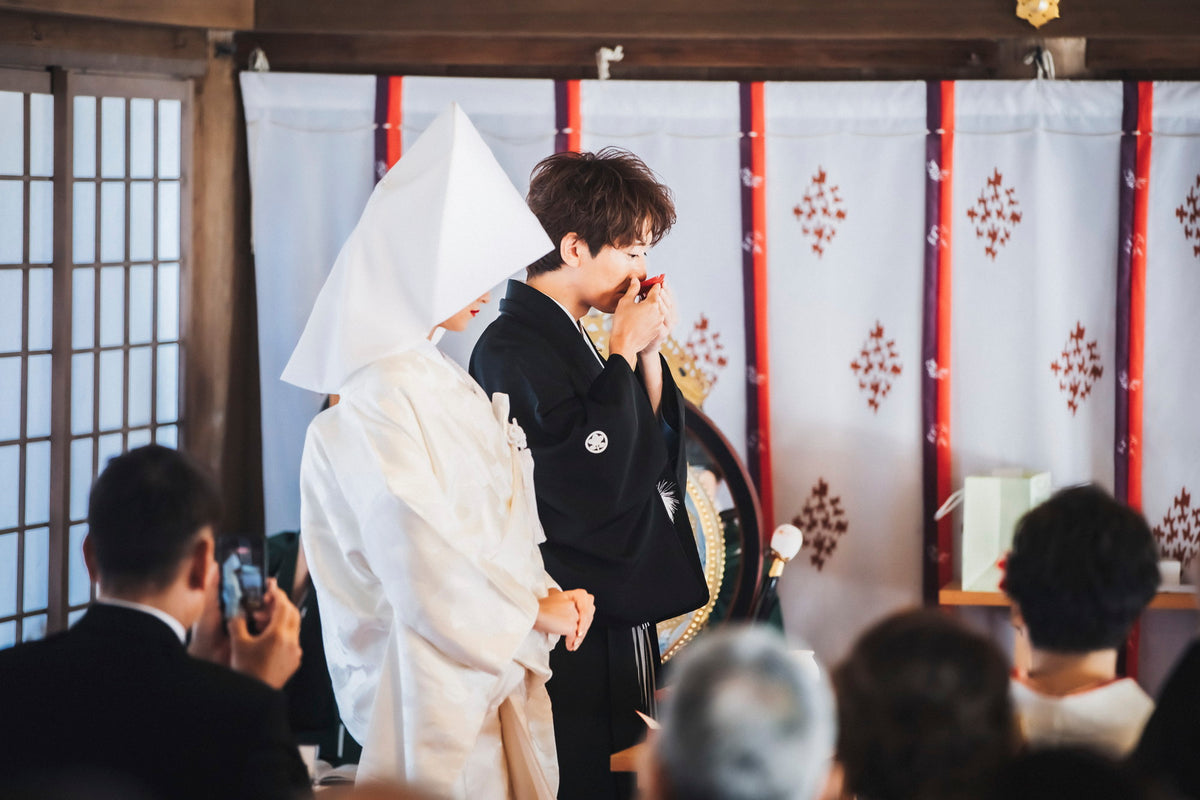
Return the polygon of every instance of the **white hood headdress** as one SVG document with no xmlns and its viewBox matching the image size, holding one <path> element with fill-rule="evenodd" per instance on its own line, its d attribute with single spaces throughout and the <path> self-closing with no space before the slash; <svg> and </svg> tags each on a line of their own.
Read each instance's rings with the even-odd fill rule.
<svg viewBox="0 0 1200 800">
<path fill-rule="evenodd" d="M 427 337 L 433 328 L 511 274 L 551 251 L 555 247 L 460 106 L 453 104 L 437 118 L 375 188 L 358 223 L 343 246 L 317 298 L 307 324 L 281 378 L 289 383 L 321 393 L 337 392 L 354 372 L 378 359 L 409 349 Z"/>
</svg>

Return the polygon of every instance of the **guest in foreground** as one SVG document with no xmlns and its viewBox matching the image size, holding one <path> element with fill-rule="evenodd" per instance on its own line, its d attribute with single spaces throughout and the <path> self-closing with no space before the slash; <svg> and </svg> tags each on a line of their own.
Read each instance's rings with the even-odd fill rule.
<svg viewBox="0 0 1200 800">
<path fill-rule="evenodd" d="M 185 647 L 186 632 L 214 604 L 219 573 L 214 557 L 213 527 L 219 516 L 219 498 L 209 478 L 185 455 L 153 444 L 114 458 L 98 478 L 90 495 L 84 556 L 99 597 L 70 630 L 0 653 L 0 785 L 26 782 L 35 787 L 47 779 L 90 785 L 122 786 L 129 798 L 141 793 L 161 800 L 222 798 L 268 800 L 308 794 L 308 777 L 288 728 L 284 695 L 258 679 L 189 655 Z M 232 665 L 281 685 L 298 665 L 298 614 L 278 588 L 272 588 L 272 617 L 259 638 L 248 635 L 244 619 L 235 618 L 228 642 Z M 222 635 L 207 631 L 200 638 L 219 643 Z"/>
<path fill-rule="evenodd" d="M 488 298 L 487 289 L 550 247 L 545 234 L 465 114 L 455 105 L 440 116 L 378 184 L 320 294 L 283 378 L 309 390 L 340 394 L 340 402 L 317 416 L 308 429 L 301 467 L 301 540 L 319 601 L 326 657 L 343 722 L 363 747 L 357 779 L 412 783 L 453 798 L 553 798 L 559 781 L 548 692 L 549 651 L 562 635 L 566 650 L 576 650 L 592 622 L 592 596 L 581 590 L 562 591 L 547 574 L 537 545 L 544 539 L 535 504 L 531 456 L 504 394 L 489 396 L 433 343 L 444 330 L 463 331 Z"/>
<path fill-rule="evenodd" d="M 1193 640 L 1175 665 L 1159 693 L 1157 705 L 1145 726 L 1140 740 L 1131 758 L 1132 766 L 1180 797 L 1200 798 L 1200 730 L 1200 640 Z M 1200 585 L 1200 559 L 1194 557 L 1191 563 L 1193 585 Z"/>
<path fill-rule="evenodd" d="M 646 277 L 647 250 L 667 233 L 676 218 L 670 192 L 640 159 L 625 151 L 608 149 L 595 153 L 559 153 L 536 165 L 526 199 L 552 241 L 527 267 L 527 282 L 510 281 L 498 318 L 483 332 L 471 356 L 470 372 L 488 392 L 506 392 L 534 457 L 538 512 L 547 538 L 542 550 L 548 572 L 563 586 L 581 586 L 596 596 L 597 627 L 577 654 L 558 647 L 551 655 L 553 677 L 549 684 L 562 777 L 561 800 L 629 797 L 633 780 L 610 771 L 610 755 L 631 746 L 646 731 L 634 710 L 653 713 L 658 647 L 655 623 L 695 609 L 707 602 L 708 592 L 683 498 L 686 491 L 683 401 L 660 352 L 677 318 L 668 282 L 652 287 L 639 303 L 640 281 Z M 592 309 L 613 315 L 607 360 L 601 357 L 585 333 L 581 321 Z"/>
<path fill-rule="evenodd" d="M 641 782 L 644 800 L 811 800 L 818 797 L 829 776 L 836 728 L 831 690 L 816 669 L 806 669 L 795 654 L 788 652 L 780 636 L 765 628 L 740 628 L 710 633 L 685 650 L 674 665 L 674 681 L 667 701 L 663 704 L 662 729 L 654 735 L 652 749 Z"/>
<path fill-rule="evenodd" d="M 1155 594 L 1160 580 L 1156 544 L 1144 518 L 1094 485 L 1065 489 L 1026 514 L 1018 523 L 1006 570 L 1005 589 L 1012 602 L 1013 623 L 1019 638 L 1027 638 L 1030 661 L 1027 671 L 1017 671 L 1011 688 L 1024 735 L 1031 745 L 1088 745 L 1114 757 L 1123 757 L 1133 749 L 1153 708 L 1153 701 L 1133 679 L 1117 677 L 1117 655 L 1135 621 Z"/>
<path fill-rule="evenodd" d="M 899 613 L 866 630 L 833 676 L 838 712 L 837 758 L 844 773 L 845 791 L 872 800 L 973 800 L 983 796 L 1002 766 L 1013 756 L 1019 742 L 1010 701 L 1008 671 L 1004 657 L 990 641 L 970 631 L 954 619 L 938 611 L 922 610 Z"/>
<path fill-rule="evenodd" d="M 985 796 L 985 800 L 1149 800 L 1160 797 L 1134 773 L 1119 763 L 1093 750 L 1082 748 L 1059 748 L 1051 747 L 1029 751 L 1022 754 L 1004 768 L 990 791 Z"/>
</svg>

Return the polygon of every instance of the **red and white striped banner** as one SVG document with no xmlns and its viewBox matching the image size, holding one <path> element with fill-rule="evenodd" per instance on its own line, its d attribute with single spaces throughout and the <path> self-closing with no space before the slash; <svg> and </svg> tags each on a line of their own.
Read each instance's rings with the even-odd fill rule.
<svg viewBox="0 0 1200 800">
<path fill-rule="evenodd" d="M 1200 372 L 1196 368 L 1196 354 L 1200 352 L 1200 211 L 1200 86 L 1193 83 L 1154 83 L 1139 86 L 1143 112 L 1139 133 L 1139 169 L 1136 177 L 1144 198 L 1141 240 L 1135 235 L 1132 246 L 1144 248 L 1142 354 L 1140 462 L 1140 506 L 1157 537 L 1163 557 L 1183 561 L 1185 570 L 1196 576 L 1200 533 L 1200 417 L 1197 413 Z M 1140 639 L 1144 682 L 1156 685 L 1177 656 L 1179 643 L 1194 634 L 1195 624 L 1191 614 L 1159 613 L 1145 615 Z"/>
<path fill-rule="evenodd" d="M 1200 421 L 1190 412 L 1196 379 L 1188 361 L 1200 339 L 1200 88 L 1195 84 L 1013 82 L 737 84 L 247 74 L 242 77 L 247 115 L 259 297 L 270 304 L 260 315 L 265 500 L 269 531 L 295 527 L 298 509 L 295 487 L 303 430 L 320 401 L 277 381 L 318 289 L 379 172 L 452 100 L 463 105 L 520 190 L 537 160 L 557 150 L 620 145 L 640 155 L 675 192 L 680 222 L 650 257 L 654 270 L 669 274 L 683 313 L 677 334 L 715 380 L 705 406 L 757 475 L 767 521 L 799 520 L 811 540 L 780 586 L 787 627 L 834 660 L 865 625 L 896 606 L 932 599 L 954 571 L 952 527 L 931 525 L 932 510 L 967 475 L 1003 466 L 1049 469 L 1056 485 L 1095 480 L 1144 510 L 1168 554 L 1191 560 L 1200 539 Z M 1148 615 L 1141 659 L 1152 687 L 1190 633 L 1177 614 Z M 475 340 L 471 332 L 442 342 L 454 356 L 465 361 Z"/>
</svg>

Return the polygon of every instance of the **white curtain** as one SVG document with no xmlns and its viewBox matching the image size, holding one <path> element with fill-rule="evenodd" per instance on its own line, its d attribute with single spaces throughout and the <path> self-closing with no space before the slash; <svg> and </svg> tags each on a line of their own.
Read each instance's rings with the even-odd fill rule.
<svg viewBox="0 0 1200 800">
<path fill-rule="evenodd" d="M 531 169 L 539 160 L 555 152 L 555 112 L 554 81 L 548 80 L 494 79 L 425 77 L 404 77 L 402 92 L 403 152 L 407 150 L 439 113 L 452 102 L 457 102 L 472 121 L 517 189 L 523 194 L 527 191 Z M 498 316 L 498 306 L 505 289 L 503 282 L 492 290 L 491 301 L 464 332 L 447 334 L 438 345 L 465 367 L 478 336 Z M 523 268 L 513 277 L 524 278 Z"/>
<path fill-rule="evenodd" d="M 740 126 L 738 85 L 734 83 L 583 81 L 580 92 L 582 149 L 591 152 L 606 146 L 620 146 L 638 155 L 674 193 L 678 224 L 648 256 L 648 273 L 666 273 L 679 308 L 679 322 L 672 335 L 713 382 L 702 406 L 745 460 L 745 324 L 742 305 L 743 290 L 741 237 Z"/>
<path fill-rule="evenodd" d="M 955 487 L 966 476 L 1005 466 L 1050 471 L 1055 487 L 1091 480 L 1113 489 L 1116 277 L 1122 84 L 1035 82 L 957 82 L 955 89 L 956 122 L 953 155 L 951 429 Z"/>
<path fill-rule="evenodd" d="M 826 664 L 839 660 L 862 629 L 889 611 L 920 602 L 921 538 L 921 359 L 924 223 L 925 84 L 924 83 L 768 84 L 765 92 L 768 291 L 770 359 L 770 428 L 776 523 L 795 519 L 806 534 L 806 544 L 782 578 L 780 594 L 787 631 L 811 643 Z"/>
<path fill-rule="evenodd" d="M 343 242 L 355 224 L 373 187 L 375 77 L 243 72 L 240 76 L 246 115 L 252 201 L 252 231 L 257 293 L 263 449 L 263 486 L 266 533 L 299 529 L 299 467 L 306 427 L 325 398 L 282 382 L 279 377 L 302 331 L 316 297 Z"/>
<path fill-rule="evenodd" d="M 1200 379 L 1195 360 L 1200 350 L 1200 173 L 1200 86 L 1193 83 L 1156 83 L 1155 87 L 1147 227 L 1143 409 L 1143 512 L 1163 545 L 1166 557 L 1195 556 L 1200 532 L 1200 423 L 1196 411 Z M 1156 685 L 1177 656 L 1180 648 L 1195 632 L 1195 616 L 1188 612 L 1155 612 L 1145 617 L 1142 641 L 1142 682 Z"/>
<path fill-rule="evenodd" d="M 921 347 L 925 218 L 926 87 L 922 82 L 767 84 L 766 184 L 771 427 L 776 521 L 799 518 L 811 541 L 786 573 L 780 589 L 788 632 L 810 641 L 827 663 L 837 660 L 862 628 L 896 607 L 919 603 L 921 580 Z M 1116 359 L 1116 301 L 1122 88 L 1119 83 L 957 82 L 953 161 L 951 431 L 956 486 L 965 476 L 1005 465 L 1049 470 L 1057 486 L 1089 480 L 1113 484 Z M 297 476 L 304 430 L 324 399 L 284 384 L 278 378 L 344 238 L 353 227 L 373 186 L 375 77 L 245 73 L 242 77 L 249 144 L 259 315 L 265 501 L 268 533 L 298 526 Z M 745 457 L 745 383 L 739 97 L 736 83 L 584 82 L 581 87 L 582 147 L 620 145 L 640 155 L 676 193 L 679 224 L 650 256 L 651 271 L 670 275 L 682 311 L 675 337 L 706 361 L 716 381 L 704 407 Z M 1190 359 L 1200 348 L 1196 303 L 1200 295 L 1200 208 L 1200 91 L 1194 83 L 1155 85 L 1146 299 L 1143 482 L 1144 512 L 1154 527 L 1187 504 L 1192 545 L 1200 531 L 1200 425 L 1191 413 L 1196 382 Z M 554 149 L 555 105 L 553 81 L 405 77 L 402 83 L 403 140 L 406 147 L 451 100 L 461 103 L 522 192 L 535 163 Z M 1188 614 L 1148 614 L 1142 645 L 1143 683 L 1154 686 L 1192 630 Z M 444 338 L 442 346 L 463 363 L 499 303 L 497 297 L 466 334 Z"/>
</svg>

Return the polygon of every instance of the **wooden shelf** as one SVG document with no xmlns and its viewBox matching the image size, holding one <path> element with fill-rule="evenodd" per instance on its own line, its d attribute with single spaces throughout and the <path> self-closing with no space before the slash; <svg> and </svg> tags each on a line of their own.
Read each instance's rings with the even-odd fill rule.
<svg viewBox="0 0 1200 800">
<path fill-rule="evenodd" d="M 966 590 L 962 589 L 960 581 L 953 581 L 943 586 L 939 593 L 939 604 L 953 606 L 1010 606 L 1009 600 L 1006 595 L 997 591 L 986 591 Z"/>
<path fill-rule="evenodd" d="M 939 592 L 939 604 L 945 606 L 980 606 L 1003 607 L 1010 605 L 1007 596 L 1001 592 L 963 590 L 959 581 L 954 581 L 945 585 Z M 1196 592 L 1171 592 L 1159 592 L 1149 605 L 1149 609 L 1162 610 L 1194 610 L 1198 608 Z"/>
<path fill-rule="evenodd" d="M 1149 609 L 1184 610 L 1194 610 L 1198 608 L 1196 592 L 1192 591 L 1171 591 L 1169 592 L 1159 592 L 1149 605 Z"/>
</svg>

